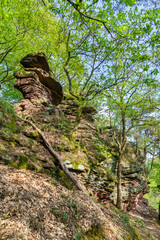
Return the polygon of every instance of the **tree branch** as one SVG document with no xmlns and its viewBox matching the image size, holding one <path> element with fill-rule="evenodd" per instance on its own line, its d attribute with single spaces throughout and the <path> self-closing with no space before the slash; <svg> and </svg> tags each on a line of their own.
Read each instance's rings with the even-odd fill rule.
<svg viewBox="0 0 160 240">
<path fill-rule="evenodd" d="M 102 24 L 107 31 L 110 35 L 113 40 L 117 42 L 117 41 L 113 36 L 110 30 L 106 25 L 106 22 L 102 20 L 92 17 L 89 16 L 80 11 L 77 5 L 70 0 L 67 0 L 79 14 L 84 17 L 94 21 L 102 23 Z"/>
<path fill-rule="evenodd" d="M 87 80 L 86 81 L 84 86 L 81 92 L 82 93 L 83 93 L 88 84 L 88 83 L 92 76 L 95 70 L 99 68 L 111 53 L 115 51 L 115 50 L 121 43 L 120 41 L 113 50 L 112 48 L 112 51 L 107 54 L 99 64 L 95 67 L 94 67 L 96 59 L 97 58 L 94 58 L 93 65 L 91 72 Z M 88 95 L 88 92 L 87 93 Z"/>
</svg>

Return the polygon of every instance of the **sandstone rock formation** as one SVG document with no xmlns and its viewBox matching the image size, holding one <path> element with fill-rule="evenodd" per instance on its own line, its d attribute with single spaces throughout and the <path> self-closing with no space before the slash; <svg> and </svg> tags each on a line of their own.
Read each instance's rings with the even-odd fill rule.
<svg viewBox="0 0 160 240">
<path fill-rule="evenodd" d="M 98 200 L 107 205 L 110 202 L 116 202 L 116 176 L 117 154 L 112 135 L 112 130 L 110 126 L 102 136 L 97 130 L 94 124 L 93 116 L 96 112 L 92 106 L 87 106 L 83 107 L 80 122 L 77 127 L 74 141 L 71 140 L 70 135 L 73 130 L 74 123 L 79 105 L 77 100 L 69 94 L 63 94 L 62 86 L 57 82 L 51 73 L 46 57 L 42 52 L 37 54 L 30 54 L 23 58 L 20 63 L 25 67 L 25 71 L 21 71 L 14 74 L 17 79 L 14 86 L 23 93 L 24 99 L 20 103 L 15 106 L 18 113 L 34 116 L 39 113 L 44 113 L 38 121 L 41 122 L 42 129 L 48 129 L 45 133 L 53 148 L 57 150 L 63 158 L 68 168 L 71 171 L 75 172 L 80 179 L 94 196 Z M 123 207 L 127 210 L 135 209 L 138 201 L 148 190 L 147 182 L 145 179 L 145 172 L 143 158 L 138 160 L 133 147 L 129 143 L 125 154 L 122 169 L 122 189 Z M 54 163 L 50 160 L 50 155 L 42 145 L 39 145 L 38 134 L 31 127 L 24 131 L 23 141 L 28 142 L 28 138 L 34 139 L 34 146 L 29 154 L 30 144 L 26 145 L 25 150 L 21 151 L 17 148 L 17 152 L 22 152 L 19 157 L 14 156 L 18 165 L 20 167 L 25 158 L 28 169 L 37 168 L 39 172 L 48 169 L 54 169 Z M 56 105 L 58 105 L 58 111 L 62 113 L 61 118 L 55 113 Z M 34 153 L 38 148 L 38 152 L 35 160 Z M 19 141 L 15 139 L 12 142 Z M 12 159 L 12 162 L 16 161 Z"/>
<path fill-rule="evenodd" d="M 85 236 L 85 239 L 121 239 L 122 234 L 127 239 L 140 239 L 139 234 L 135 231 L 130 231 L 133 225 L 128 221 L 124 222 L 127 216 L 120 212 L 116 214 L 116 209 L 114 205 L 108 203 L 115 203 L 116 199 L 116 192 L 117 151 L 113 139 L 112 127 L 108 127 L 103 133 L 95 127 L 93 115 L 97 113 L 92 106 L 85 106 L 82 110 L 82 114 L 73 139 L 72 134 L 76 117 L 77 111 L 79 107 L 78 101 L 72 96 L 68 94 L 63 94 L 62 86 L 57 82 L 52 74 L 45 56 L 42 52 L 37 54 L 29 54 L 20 62 L 24 66 L 24 70 L 14 74 L 17 79 L 14 86 L 23 93 L 24 98 L 20 103 L 15 106 L 16 112 L 32 118 L 36 126 L 41 130 L 52 147 L 63 159 L 67 167 L 81 182 L 95 199 L 105 205 L 105 209 L 101 204 L 101 209 L 105 215 L 107 220 L 101 219 L 92 202 L 88 201 L 82 191 L 77 190 L 71 181 L 64 173 L 57 163 L 55 158 L 50 154 L 37 130 L 33 128 L 31 124 L 19 119 L 9 105 L 9 112 L 5 104 L 0 98 L 0 162 L 2 166 L 0 170 L 3 176 L 0 182 L 1 191 L 0 195 L 1 203 L 0 222 L 2 222 L 0 232 L 9 240 L 8 231 L 12 239 L 13 232 L 16 240 L 19 236 L 25 234 L 24 239 L 55 239 L 59 240 L 66 239 L 79 239 L 80 236 Z M 122 174 L 122 192 L 123 208 L 128 211 L 136 209 L 139 210 L 139 204 L 145 200 L 141 198 L 148 190 L 148 184 L 145 178 L 145 166 L 142 155 L 137 158 L 135 146 L 129 142 L 123 159 Z M 23 233 L 27 226 L 28 232 Z M 128 224 L 128 230 L 123 228 Z M 3 165 L 12 165 L 14 168 L 6 166 Z M 30 189 L 28 192 L 26 196 L 26 189 Z M 39 184 L 34 184 L 38 180 Z M 10 202 L 5 200 L 10 198 Z M 40 209 L 40 214 L 36 210 Z M 17 203 L 19 207 L 17 211 Z"/>
<path fill-rule="evenodd" d="M 17 78 L 17 80 L 14 85 L 14 87 L 21 91 L 25 99 L 20 102 L 20 103 L 16 105 L 17 112 L 26 114 L 31 113 L 35 113 L 44 109 L 44 106 L 54 105 L 58 105 L 62 100 L 63 96 L 63 90 L 61 84 L 57 82 L 50 69 L 46 58 L 45 54 L 41 53 L 38 53 L 34 54 L 30 54 L 25 57 L 21 60 L 21 64 L 23 65 L 24 69 L 24 71 L 17 72 L 13 75 Z"/>
</svg>

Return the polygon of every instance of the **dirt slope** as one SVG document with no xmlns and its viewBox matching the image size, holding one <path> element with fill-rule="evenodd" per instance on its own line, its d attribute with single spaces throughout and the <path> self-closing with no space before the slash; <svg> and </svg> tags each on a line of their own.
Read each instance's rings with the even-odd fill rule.
<svg viewBox="0 0 160 240">
<path fill-rule="evenodd" d="M 92 203 L 87 200 L 85 195 L 79 191 L 75 189 L 70 190 L 65 187 L 56 180 L 44 174 L 39 174 L 26 170 L 14 169 L 11 167 L 0 165 L 0 211 L 0 239 L 6 239 L 7 240 L 12 239 L 19 240 L 17 239 L 32 240 L 60 240 L 79 239 L 83 235 L 89 234 L 95 236 L 99 234 L 98 239 L 117 239 L 116 234 L 115 236 L 116 230 L 107 221 L 104 223 L 103 219 L 100 218 Z M 94 232 L 96 228 L 96 234 Z"/>
<path fill-rule="evenodd" d="M 66 179 L 67 188 L 64 183 L 56 178 L 51 177 L 45 174 L 35 173 L 29 170 L 15 169 L 8 166 L 0 165 L 0 239 L 5 240 L 13 239 L 16 240 L 72 240 L 103 240 L 107 239 L 114 240 L 119 239 L 132 240 L 130 239 L 138 240 L 142 239 L 151 240 L 155 239 L 159 240 L 159 226 L 153 218 L 154 216 L 147 217 L 142 218 L 142 214 L 135 213 L 131 216 L 127 213 L 118 210 L 115 206 L 111 205 L 106 208 L 99 204 L 106 217 L 106 221 L 100 217 L 97 211 L 91 201 L 87 200 L 85 195 L 74 187 L 70 181 Z M 69 184 L 71 188 L 68 188 Z"/>
</svg>

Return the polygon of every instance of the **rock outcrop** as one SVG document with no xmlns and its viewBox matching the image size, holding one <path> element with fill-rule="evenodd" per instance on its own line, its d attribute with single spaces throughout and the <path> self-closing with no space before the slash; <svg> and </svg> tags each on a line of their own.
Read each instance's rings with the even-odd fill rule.
<svg viewBox="0 0 160 240">
<path fill-rule="evenodd" d="M 69 170 L 75 173 L 88 190 L 94 195 L 96 199 L 106 205 L 110 202 L 116 203 L 116 177 L 117 154 L 112 135 L 112 130 L 110 127 L 103 135 L 95 128 L 94 123 L 93 116 L 96 112 L 92 106 L 87 106 L 83 107 L 80 122 L 77 127 L 74 139 L 71 137 L 77 112 L 79 105 L 77 100 L 72 96 L 68 94 L 63 94 L 62 86 L 57 82 L 52 74 L 45 56 L 42 52 L 37 54 L 29 54 L 21 60 L 21 64 L 25 67 L 25 71 L 21 71 L 14 74 L 17 79 L 14 86 L 23 93 L 24 98 L 20 103 L 15 106 L 17 113 L 28 115 L 34 118 L 41 130 L 45 132 L 46 137 L 54 149 L 60 154 Z M 9 139 L 8 134 L 2 137 L 1 145 L 3 145 L 3 153 L 8 149 L 10 144 L 14 147 L 14 151 L 9 152 L 0 156 L 1 161 L 8 162 L 17 167 L 23 167 L 41 172 L 46 171 L 55 172 L 56 166 L 56 162 L 42 143 L 37 132 L 30 126 L 26 125 L 24 130 L 19 134 L 15 133 L 6 145 L 5 141 Z M 145 169 L 142 156 L 138 160 L 133 147 L 129 143 L 124 157 L 122 169 L 122 190 L 123 206 L 125 210 L 136 209 L 136 205 L 138 201 L 148 190 L 147 182 L 145 179 Z"/>
<path fill-rule="evenodd" d="M 14 87 L 18 89 L 23 94 L 24 98 L 20 103 L 16 105 L 17 112 L 20 113 L 26 114 L 26 115 L 30 113 L 34 114 L 36 113 L 44 110 L 44 107 L 51 105 L 57 105 L 62 101 L 63 97 L 63 90 L 61 85 L 55 78 L 49 67 L 45 54 L 41 53 L 38 53 L 34 54 L 30 54 L 25 57 L 21 60 L 21 64 L 23 65 L 24 69 L 24 71 L 17 72 L 13 75 L 17 78 L 17 80 L 14 85 Z"/>
</svg>

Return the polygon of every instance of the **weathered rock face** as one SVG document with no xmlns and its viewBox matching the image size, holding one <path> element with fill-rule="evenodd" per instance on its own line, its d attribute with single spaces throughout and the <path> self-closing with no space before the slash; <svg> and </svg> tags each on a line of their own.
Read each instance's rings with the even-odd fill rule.
<svg viewBox="0 0 160 240">
<path fill-rule="evenodd" d="M 59 106 L 60 108 L 65 114 L 67 116 L 70 118 L 72 118 L 73 121 L 75 121 L 79 105 L 79 104 L 76 98 L 75 99 L 72 95 L 65 93 L 64 96 L 63 100 Z M 90 122 L 93 122 L 93 117 L 97 112 L 94 107 L 90 106 L 84 106 L 83 108 L 82 106 L 82 111 L 81 120 L 86 120 Z"/>
<path fill-rule="evenodd" d="M 123 204 L 123 208 L 128 211 L 131 210 L 136 210 L 138 201 L 139 197 L 140 198 L 149 191 L 148 185 L 148 181 L 145 178 L 144 164 L 142 162 L 138 162 L 138 160 L 134 159 L 134 161 L 130 162 L 125 162 L 125 160 L 122 164 L 122 187 L 121 185 L 122 192 Z M 110 200 L 111 198 L 115 204 L 116 202 L 117 195 L 116 190 L 116 185 L 115 188 L 114 192 L 110 195 Z"/>
<path fill-rule="evenodd" d="M 37 53 L 33 54 L 29 54 L 20 61 L 21 64 L 26 68 L 39 68 L 47 72 L 51 71 L 49 65 L 47 61 L 47 59 L 44 53 Z"/>
<path fill-rule="evenodd" d="M 21 91 L 25 99 L 20 102 L 20 103 L 16 105 L 17 112 L 26 114 L 31 113 L 33 114 L 37 112 L 45 110 L 44 109 L 44 107 L 51 105 L 57 105 L 62 101 L 63 95 L 63 91 L 62 87 L 60 83 L 56 81 L 49 67 L 45 54 L 41 53 L 37 53 L 35 54 L 30 54 L 25 57 L 21 60 L 21 64 L 25 67 L 24 71 L 17 72 L 13 75 L 17 78 L 17 80 L 14 85 L 14 87 Z"/>
<path fill-rule="evenodd" d="M 17 112 L 32 116 L 37 122 L 40 129 L 45 130 L 45 135 L 48 140 L 54 149 L 61 155 L 69 170 L 74 172 L 81 181 L 85 185 L 89 192 L 93 193 L 96 199 L 107 205 L 110 202 L 116 202 L 116 176 L 117 154 L 112 135 L 112 130 L 110 127 L 103 135 L 98 132 L 94 124 L 93 116 L 96 112 L 94 108 L 90 106 L 86 106 L 82 108 L 82 115 L 73 138 L 73 129 L 79 105 L 77 100 L 69 94 L 65 94 L 62 101 L 63 93 L 61 85 L 57 82 L 53 76 L 51 78 L 51 71 L 44 54 L 39 53 L 37 54 L 30 54 L 23 58 L 21 62 L 26 70 L 15 73 L 16 78 L 15 87 L 23 93 L 24 98 L 16 107 Z M 55 167 L 54 160 L 46 148 L 41 144 L 38 133 L 29 125 L 19 134 L 14 134 L 10 140 L 8 135 L 3 135 L 0 144 L 3 149 L 3 156 L 0 155 L 0 160 L 8 162 L 17 167 L 23 167 L 39 171 L 44 171 L 48 169 L 55 172 Z M 144 163 L 141 159 L 137 159 L 133 146 L 129 143 L 125 154 L 122 169 L 122 194 L 124 209 L 129 210 L 136 208 L 137 201 L 148 191 L 147 181 L 145 179 Z M 8 151 L 10 144 L 5 144 L 5 139 L 10 142 L 14 147 L 14 151 Z M 59 104 L 58 108 L 54 106 Z M 5 153 L 7 149 L 8 153 Z"/>
</svg>

